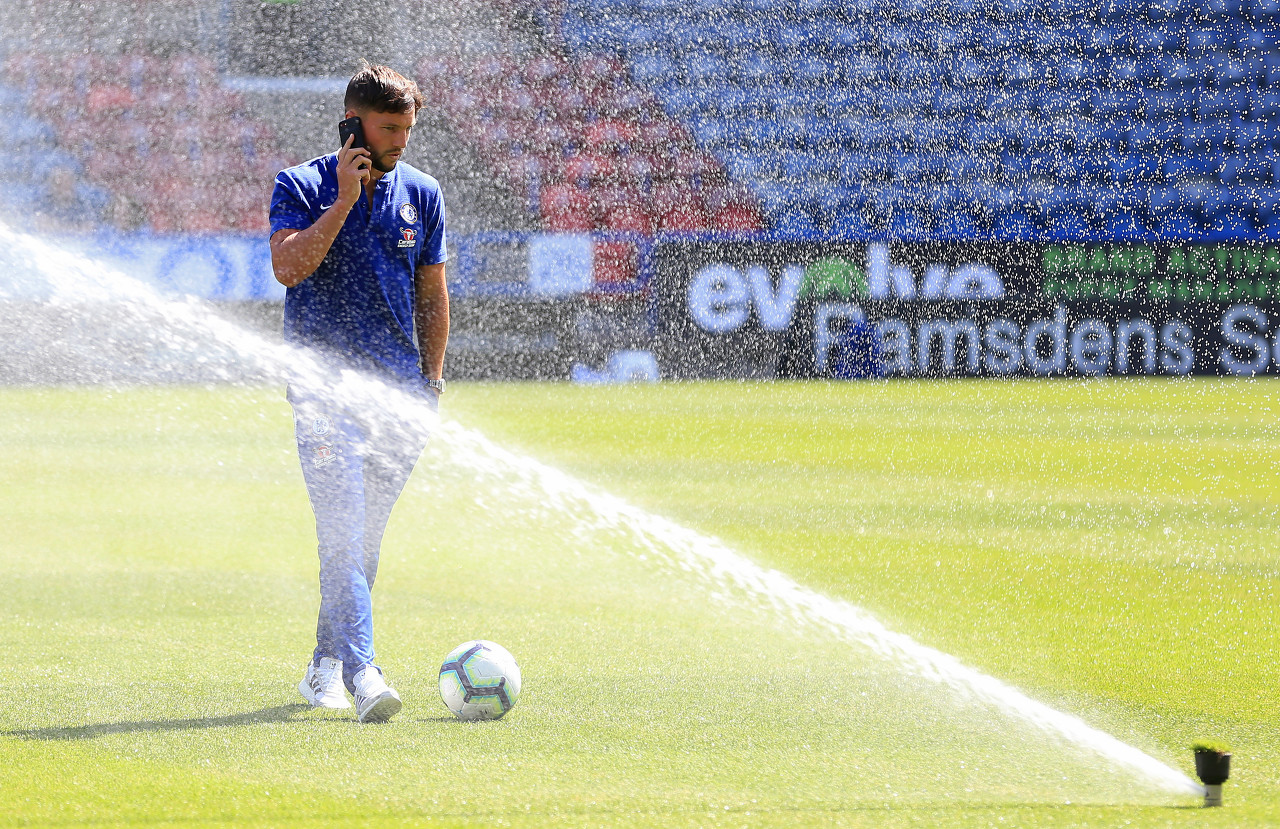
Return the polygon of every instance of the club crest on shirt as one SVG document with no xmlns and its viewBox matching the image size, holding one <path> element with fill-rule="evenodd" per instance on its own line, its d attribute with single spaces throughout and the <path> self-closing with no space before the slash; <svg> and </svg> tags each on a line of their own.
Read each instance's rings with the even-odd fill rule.
<svg viewBox="0 0 1280 829">
<path fill-rule="evenodd" d="M 399 214 L 405 223 L 412 224 L 416 222 L 417 218 L 417 211 L 413 204 L 409 203 L 406 203 L 401 206 Z"/>
<path fill-rule="evenodd" d="M 330 431 L 331 425 L 330 420 L 325 416 L 321 415 L 315 417 L 313 422 L 312 429 L 314 435 L 319 436 L 324 436 Z"/>
<path fill-rule="evenodd" d="M 397 245 L 401 248 L 406 248 L 413 247 L 416 242 L 416 230 L 411 228 L 402 228 L 401 231 L 402 238 Z"/>
</svg>

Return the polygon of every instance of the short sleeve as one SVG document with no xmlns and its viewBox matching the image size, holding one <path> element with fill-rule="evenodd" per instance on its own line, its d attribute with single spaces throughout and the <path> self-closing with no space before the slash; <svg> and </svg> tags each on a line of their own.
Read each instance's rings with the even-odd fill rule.
<svg viewBox="0 0 1280 829">
<path fill-rule="evenodd" d="M 423 217 L 424 243 L 417 262 L 422 265 L 431 265 L 443 263 L 447 260 L 445 225 L 445 214 L 442 194 L 437 187 L 431 194 L 425 208 Z"/>
<path fill-rule="evenodd" d="M 271 236 L 283 229 L 305 230 L 313 224 L 310 212 L 298 190 L 297 183 L 284 171 L 276 176 L 270 207 L 270 230 Z"/>
</svg>

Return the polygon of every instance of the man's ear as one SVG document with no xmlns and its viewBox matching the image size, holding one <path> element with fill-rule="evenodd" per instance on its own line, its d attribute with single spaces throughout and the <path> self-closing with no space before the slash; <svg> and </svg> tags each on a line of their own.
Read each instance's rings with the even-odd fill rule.
<svg viewBox="0 0 1280 829">
<path fill-rule="evenodd" d="M 358 114 L 352 109 L 349 108 L 345 110 L 344 120 L 355 116 Z"/>
</svg>

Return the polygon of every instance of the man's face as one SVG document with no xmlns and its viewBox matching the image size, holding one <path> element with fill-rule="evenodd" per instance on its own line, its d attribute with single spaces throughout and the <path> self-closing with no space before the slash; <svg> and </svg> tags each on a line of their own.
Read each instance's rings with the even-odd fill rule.
<svg viewBox="0 0 1280 829">
<path fill-rule="evenodd" d="M 416 113 L 412 111 L 401 113 L 382 112 L 370 110 L 365 112 L 348 111 L 347 116 L 360 115 L 365 135 L 366 144 L 371 156 L 371 167 L 382 173 L 390 173 L 403 154 L 416 121 Z"/>
</svg>

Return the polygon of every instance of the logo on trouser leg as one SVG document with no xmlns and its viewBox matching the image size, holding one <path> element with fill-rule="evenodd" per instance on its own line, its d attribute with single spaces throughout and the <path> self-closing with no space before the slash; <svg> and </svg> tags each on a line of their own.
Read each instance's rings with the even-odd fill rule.
<svg viewBox="0 0 1280 829">
<path fill-rule="evenodd" d="M 336 459 L 337 455 L 329 445 L 320 445 L 315 448 L 313 462 L 314 466 L 318 467 L 322 467 L 330 463 Z"/>
</svg>

